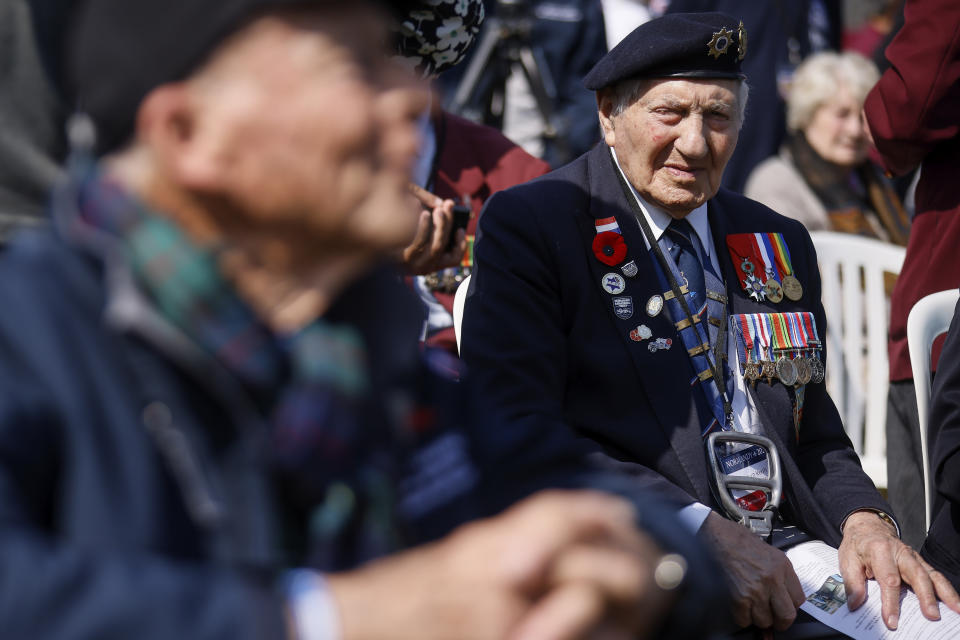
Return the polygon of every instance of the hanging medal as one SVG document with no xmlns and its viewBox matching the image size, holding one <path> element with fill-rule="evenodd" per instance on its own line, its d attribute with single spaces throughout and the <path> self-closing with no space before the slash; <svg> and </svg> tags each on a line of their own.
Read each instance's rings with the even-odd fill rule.
<svg viewBox="0 0 960 640">
<path fill-rule="evenodd" d="M 752 383 L 756 382 L 761 375 L 760 357 L 757 351 L 757 341 L 754 336 L 752 325 L 747 314 L 740 314 L 731 317 L 731 324 L 735 327 L 738 339 L 737 346 L 744 379 Z"/>
<path fill-rule="evenodd" d="M 769 314 L 752 314 L 752 320 L 755 325 L 755 335 L 759 342 L 759 351 L 761 355 L 761 375 L 771 384 L 776 374 L 776 370 L 773 355 L 771 341 L 771 334 L 772 334 Z"/>
<path fill-rule="evenodd" d="M 811 381 L 818 384 L 823 382 L 825 377 L 825 368 L 820 356 L 822 345 L 817 332 L 815 319 L 811 312 L 801 312 L 801 316 L 803 329 L 807 336 L 807 343 L 810 345 L 812 353 L 811 360 Z"/>
<path fill-rule="evenodd" d="M 787 354 L 792 351 L 792 345 L 783 314 L 770 314 L 774 331 L 774 351 L 778 356 L 776 362 L 776 367 L 777 377 L 784 386 L 794 386 L 797 380 L 797 373 L 796 368 L 791 358 L 787 357 Z"/>
<path fill-rule="evenodd" d="M 798 380 L 798 385 L 802 386 L 808 384 L 812 378 L 812 369 L 809 360 L 806 355 L 809 350 L 809 346 L 807 342 L 805 333 L 802 328 L 802 320 L 799 313 L 788 313 L 787 316 L 788 325 L 796 347 L 794 362 L 797 368 Z"/>
<path fill-rule="evenodd" d="M 785 296 L 792 301 L 799 301 L 803 295 L 803 288 L 800 282 L 794 273 L 789 249 L 780 232 L 768 234 L 770 240 L 775 258 L 782 277 L 781 283 L 783 290 Z"/>
<path fill-rule="evenodd" d="M 729 234 L 726 239 L 728 250 L 744 291 L 752 298 L 759 302 L 767 298 L 764 286 L 766 280 L 764 263 L 758 249 L 756 234 L 749 233 L 745 234 Z"/>
</svg>

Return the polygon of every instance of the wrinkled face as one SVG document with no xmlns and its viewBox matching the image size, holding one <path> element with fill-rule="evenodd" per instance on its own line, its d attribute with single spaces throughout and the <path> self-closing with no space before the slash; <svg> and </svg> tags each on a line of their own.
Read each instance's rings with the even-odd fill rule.
<svg viewBox="0 0 960 640">
<path fill-rule="evenodd" d="M 719 79 L 652 79 L 639 98 L 618 115 L 612 115 L 612 103 L 609 95 L 602 92 L 599 98 L 601 122 L 607 144 L 614 148 L 626 176 L 642 197 L 676 218 L 682 218 L 715 195 L 720 185 L 722 173 L 734 150 L 738 138 L 739 122 L 737 99 L 738 81 Z"/>
<path fill-rule="evenodd" d="M 380 252 L 405 245 L 413 235 L 419 211 L 405 191 L 418 143 L 414 119 L 426 107 L 426 92 L 405 73 L 388 61 L 379 43 L 387 42 L 384 18 L 360 1 L 355 8 L 311 9 L 262 17 L 240 31 L 195 81 L 198 104 L 197 149 L 215 174 L 216 196 L 225 199 L 239 214 L 233 233 L 275 233 L 287 240 L 321 250 Z"/>
<path fill-rule="evenodd" d="M 868 141 L 864 132 L 861 114 L 862 104 L 855 100 L 848 89 L 841 85 L 836 93 L 815 111 L 810 123 L 804 130 L 804 135 L 811 146 L 824 160 L 846 167 L 852 167 L 864 162 L 868 151 Z"/>
</svg>

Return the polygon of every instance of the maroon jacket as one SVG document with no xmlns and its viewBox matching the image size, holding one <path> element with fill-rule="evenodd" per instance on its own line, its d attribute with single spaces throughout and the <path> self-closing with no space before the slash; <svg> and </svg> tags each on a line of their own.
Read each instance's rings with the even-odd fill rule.
<svg viewBox="0 0 960 640">
<path fill-rule="evenodd" d="M 923 164 L 916 192 L 916 210 L 903 268 L 892 295 L 889 352 L 891 382 L 912 378 L 906 335 L 907 316 L 913 305 L 924 296 L 938 291 L 960 287 L 960 3 L 955 0 L 907 0 L 904 8 L 905 24 L 885 52 L 891 65 L 867 97 L 864 107 L 868 122 L 883 163 L 892 174 L 903 174 Z M 935 349 L 934 363 L 939 354 Z"/>
<path fill-rule="evenodd" d="M 433 192 L 440 197 L 463 201 L 465 195 L 469 197 L 473 215 L 467 227 L 468 251 L 465 257 L 466 266 L 472 266 L 472 243 L 480 212 L 485 202 L 494 192 L 525 182 L 548 172 L 551 168 L 547 163 L 529 154 L 493 128 L 475 123 L 446 112 L 440 112 L 435 119 L 437 135 L 437 158 L 431 181 Z M 427 344 L 444 348 L 456 355 L 457 351 L 453 327 L 435 332 L 427 337 Z M 434 297 L 452 314 L 453 295 L 435 292 Z"/>
</svg>

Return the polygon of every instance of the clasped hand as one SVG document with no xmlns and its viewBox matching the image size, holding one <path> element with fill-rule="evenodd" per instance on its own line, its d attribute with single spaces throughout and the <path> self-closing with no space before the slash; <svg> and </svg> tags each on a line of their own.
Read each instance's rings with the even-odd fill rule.
<svg viewBox="0 0 960 640">
<path fill-rule="evenodd" d="M 439 542 L 382 560 L 356 571 L 328 577 L 339 610 L 344 640 L 384 638 L 414 638 L 421 640 L 471 639 L 556 640 L 598 637 L 614 639 L 643 638 L 657 627 L 675 595 L 658 587 L 653 574 L 662 552 L 636 528 L 633 506 L 623 500 L 595 492 L 554 492 L 535 495 L 496 517 L 465 525 Z"/>
</svg>

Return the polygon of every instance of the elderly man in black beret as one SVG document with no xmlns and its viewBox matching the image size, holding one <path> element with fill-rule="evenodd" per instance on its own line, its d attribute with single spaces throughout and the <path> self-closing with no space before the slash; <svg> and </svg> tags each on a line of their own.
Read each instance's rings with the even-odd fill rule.
<svg viewBox="0 0 960 640">
<path fill-rule="evenodd" d="M 16 239 L 0 263 L 0 297 L 10 303 L 0 318 L 0 632 L 4 638 L 127 639 L 575 638 L 601 630 L 630 638 L 655 629 L 672 602 L 687 597 L 705 616 L 716 593 L 690 577 L 704 561 L 691 535 L 684 550 L 668 534 L 669 510 L 595 491 L 552 491 L 442 537 L 458 521 L 494 510 L 544 486 L 600 487 L 600 477 L 577 479 L 569 458 L 533 471 L 526 484 L 485 490 L 493 477 L 472 456 L 459 402 L 465 387 L 436 374 L 451 368 L 441 355 L 421 354 L 417 339 L 423 311 L 382 258 L 411 241 L 420 208 L 406 192 L 416 141 L 414 119 L 425 108 L 424 89 L 386 62 L 387 3 L 356 1 L 220 0 L 89 0 L 76 20 L 69 58 L 75 100 L 88 116 L 73 120 L 69 179 L 54 195 L 55 228 Z M 637 516 L 659 533 L 660 548 L 637 529 Z M 399 550 L 425 538 L 438 541 L 406 552 Z"/>
<path fill-rule="evenodd" d="M 536 465 L 539 455 L 575 441 L 633 475 L 636 483 L 675 500 L 688 524 L 715 547 L 735 593 L 734 615 L 739 625 L 783 629 L 794 621 L 805 594 L 781 547 L 812 536 L 837 548 L 851 610 L 864 602 L 866 578 L 876 578 L 881 585 L 884 623 L 897 628 L 899 587 L 905 581 L 918 593 L 925 617 L 938 618 L 937 597 L 960 611 L 957 595 L 946 581 L 901 541 L 889 507 L 862 470 L 824 385 L 824 318 L 816 256 L 809 236 L 800 224 L 720 187 L 721 176 L 736 144 L 746 105 L 747 87 L 739 66 L 750 51 L 743 23 L 721 13 L 673 14 L 638 27 L 588 73 L 584 85 L 595 91 L 605 143 L 551 174 L 493 196 L 483 212 L 463 322 L 462 354 L 483 401 L 482 419 L 505 427 L 489 437 L 494 454 L 519 465 Z"/>
</svg>

